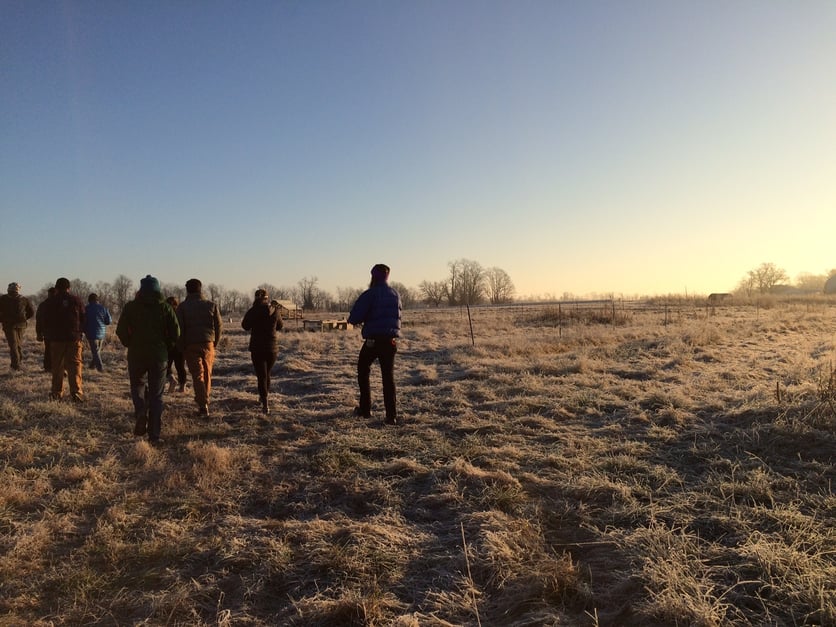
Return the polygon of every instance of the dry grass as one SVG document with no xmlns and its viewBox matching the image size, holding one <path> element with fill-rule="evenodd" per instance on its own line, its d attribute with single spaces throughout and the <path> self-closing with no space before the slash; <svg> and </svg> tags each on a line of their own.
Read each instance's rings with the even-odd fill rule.
<svg viewBox="0 0 836 627">
<path fill-rule="evenodd" d="M 6 371 L 7 347 L 0 351 L 0 625 L 484 625 L 836 625 L 836 539 L 834 378 L 836 311 L 830 302 L 802 302 L 703 309 L 686 300 L 673 307 L 597 307 L 593 309 L 474 308 L 475 346 L 463 311 L 410 311 L 397 363 L 400 409 L 406 424 L 395 429 L 351 417 L 356 395 L 354 367 L 359 344 L 356 332 L 303 333 L 289 327 L 275 371 L 273 414 L 261 416 L 244 335 L 233 321 L 217 362 L 212 421 L 198 420 L 189 395 L 167 395 L 161 449 L 134 437 L 123 350 L 110 341 L 105 350 L 106 373 L 85 371 L 86 405 L 47 401 L 50 377 L 41 371 L 32 330 L 23 374 Z M 372 382 L 380 416 L 378 376 Z"/>
</svg>

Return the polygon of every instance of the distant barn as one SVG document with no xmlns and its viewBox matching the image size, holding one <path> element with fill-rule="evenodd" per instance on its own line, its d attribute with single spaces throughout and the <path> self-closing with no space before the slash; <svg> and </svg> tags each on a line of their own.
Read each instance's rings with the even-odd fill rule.
<svg viewBox="0 0 836 627">
<path fill-rule="evenodd" d="M 296 303 L 291 300 L 277 300 L 279 305 L 282 318 L 287 319 L 291 319 L 301 317 L 301 313 Z"/>
<path fill-rule="evenodd" d="M 732 298 L 732 294 L 728 293 L 711 293 L 708 297 L 708 303 L 714 305 L 715 305 Z"/>
<path fill-rule="evenodd" d="M 834 274 L 825 282 L 824 289 L 824 294 L 836 294 L 836 274 Z"/>
</svg>

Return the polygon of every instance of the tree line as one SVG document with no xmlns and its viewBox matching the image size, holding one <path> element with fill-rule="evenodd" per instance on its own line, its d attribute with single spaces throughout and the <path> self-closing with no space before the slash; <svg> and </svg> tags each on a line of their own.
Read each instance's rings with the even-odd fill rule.
<svg viewBox="0 0 836 627">
<path fill-rule="evenodd" d="M 773 293 L 779 291 L 792 290 L 811 293 L 822 292 L 828 279 L 836 274 L 836 269 L 831 269 L 829 273 L 821 274 L 802 273 L 798 275 L 795 284 L 791 284 L 787 272 L 773 263 L 765 262 L 748 272 L 738 283 L 734 291 L 737 294 L 748 297 Z"/>
<path fill-rule="evenodd" d="M 424 281 L 416 288 L 410 288 L 401 283 L 393 281 L 389 284 L 400 293 L 404 308 L 413 308 L 422 303 L 433 306 L 478 304 L 486 301 L 496 305 L 513 301 L 514 287 L 509 275 L 500 268 L 484 268 L 477 262 L 464 259 L 448 262 L 449 275 L 445 279 L 437 281 Z M 248 293 L 211 283 L 203 285 L 204 295 L 216 303 L 225 314 L 243 311 L 250 306 L 255 289 L 265 289 L 275 300 L 291 301 L 302 311 L 347 311 L 365 288 L 337 287 L 335 295 L 320 288 L 318 277 L 312 276 L 300 279 L 295 285 L 288 287 L 262 283 Z M 98 281 L 94 285 L 78 278 L 71 279 L 71 291 L 84 300 L 91 293 L 96 293 L 100 302 L 114 312 L 121 312 L 124 304 L 133 299 L 140 284 L 121 273 L 112 282 Z M 160 283 L 164 296 L 174 296 L 182 301 L 186 295 L 185 286 L 172 283 Z M 32 297 L 38 304 L 46 299 L 48 290 L 53 284 L 46 284 Z"/>
</svg>

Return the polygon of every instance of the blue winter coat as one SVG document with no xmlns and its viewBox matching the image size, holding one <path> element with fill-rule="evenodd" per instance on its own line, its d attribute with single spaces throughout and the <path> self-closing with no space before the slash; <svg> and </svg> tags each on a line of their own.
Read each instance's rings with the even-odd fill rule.
<svg viewBox="0 0 836 627">
<path fill-rule="evenodd" d="M 106 307 L 100 303 L 96 302 L 86 304 L 85 313 L 84 333 L 88 339 L 100 340 L 105 338 L 106 332 L 106 327 L 112 323 L 112 318 L 110 313 Z"/>
<path fill-rule="evenodd" d="M 348 322 L 354 325 L 363 324 L 362 333 L 362 338 L 389 337 L 400 337 L 402 306 L 400 296 L 396 290 L 384 283 L 379 283 L 365 291 L 360 295 L 349 313 Z"/>
</svg>

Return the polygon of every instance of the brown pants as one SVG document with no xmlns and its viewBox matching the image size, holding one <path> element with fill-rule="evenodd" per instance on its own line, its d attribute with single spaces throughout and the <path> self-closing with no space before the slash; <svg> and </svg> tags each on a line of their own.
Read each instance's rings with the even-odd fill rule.
<svg viewBox="0 0 836 627">
<path fill-rule="evenodd" d="M 51 340 L 49 344 L 51 355 L 52 380 L 51 393 L 52 398 L 58 399 L 62 398 L 64 373 L 66 371 L 71 395 L 82 396 L 82 367 L 83 361 L 82 344 L 81 340 L 73 341 L 57 341 Z"/>
<path fill-rule="evenodd" d="M 211 388 L 211 378 L 215 355 L 214 343 L 210 342 L 189 344 L 185 347 L 184 354 L 185 360 L 192 377 L 195 398 L 198 408 L 208 404 Z"/>
</svg>

